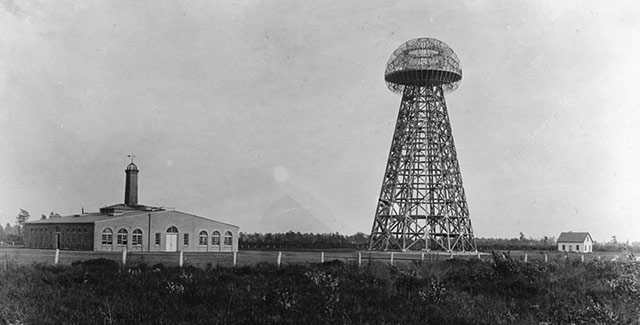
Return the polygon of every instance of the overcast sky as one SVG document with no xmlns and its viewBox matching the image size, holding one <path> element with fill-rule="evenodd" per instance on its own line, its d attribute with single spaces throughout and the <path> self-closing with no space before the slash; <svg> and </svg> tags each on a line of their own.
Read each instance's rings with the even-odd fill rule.
<svg viewBox="0 0 640 325">
<path fill-rule="evenodd" d="M 432 37 L 446 42 L 459 56 L 464 76 L 459 88 L 446 96 L 474 233 L 477 237 L 557 236 L 562 231 L 590 231 L 596 241 L 640 240 L 640 10 L 638 1 L 342 1 L 0 1 L 0 223 L 14 222 L 20 208 L 28 210 L 35 219 L 52 211 L 65 215 L 123 202 L 126 155 L 134 152 L 140 172 L 140 204 L 160 205 L 239 225 L 245 232 L 294 231 L 370 232 L 401 97 L 387 90 L 383 77 L 387 59 L 400 44 L 415 37 Z M 297 222 L 278 223 L 272 219 L 287 213 L 300 216 Z"/>
</svg>

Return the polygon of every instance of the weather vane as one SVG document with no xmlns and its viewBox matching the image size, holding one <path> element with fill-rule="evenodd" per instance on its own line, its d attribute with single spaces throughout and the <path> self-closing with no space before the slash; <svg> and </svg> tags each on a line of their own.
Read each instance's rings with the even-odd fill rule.
<svg viewBox="0 0 640 325">
<path fill-rule="evenodd" d="M 136 156 L 133 154 L 133 153 L 126 156 L 131 158 L 131 163 L 134 163 L 134 161 L 133 161 Z"/>
</svg>

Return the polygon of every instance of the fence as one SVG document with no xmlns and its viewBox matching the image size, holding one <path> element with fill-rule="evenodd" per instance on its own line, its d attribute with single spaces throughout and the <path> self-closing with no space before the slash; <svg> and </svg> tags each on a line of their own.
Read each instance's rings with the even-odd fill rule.
<svg viewBox="0 0 640 325">
<path fill-rule="evenodd" d="M 4 270 L 8 264 L 17 265 L 27 265 L 36 263 L 68 265 L 78 261 L 101 258 L 113 260 L 125 265 L 133 266 L 143 264 L 149 265 L 162 264 L 166 266 L 179 266 L 190 265 L 198 267 L 230 266 L 248 266 L 260 263 L 271 263 L 279 265 L 309 263 L 322 263 L 336 260 L 347 263 L 356 263 L 360 265 L 376 262 L 399 266 L 421 263 L 437 263 L 452 258 L 463 259 L 478 258 L 484 260 L 492 259 L 493 255 L 485 253 L 448 254 L 443 252 L 383 252 L 367 251 L 345 252 L 275 251 L 204 252 L 121 252 L 92 252 L 26 249 L 0 249 L 0 257 Z M 507 257 L 525 262 L 540 261 L 548 262 L 569 259 L 578 260 L 582 262 L 597 259 L 617 260 L 620 256 L 611 254 L 601 255 L 553 252 L 528 253 L 522 252 L 498 252 L 499 256 Z"/>
</svg>

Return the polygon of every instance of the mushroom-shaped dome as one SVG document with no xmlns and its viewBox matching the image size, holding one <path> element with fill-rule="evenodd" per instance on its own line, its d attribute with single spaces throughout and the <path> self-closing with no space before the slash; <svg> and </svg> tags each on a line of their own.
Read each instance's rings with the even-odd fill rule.
<svg viewBox="0 0 640 325">
<path fill-rule="evenodd" d="M 126 170 L 133 170 L 137 171 L 138 169 L 138 168 L 133 162 L 129 164 L 126 168 Z"/>
<path fill-rule="evenodd" d="M 395 50 L 388 61 L 385 73 L 385 80 L 389 89 L 394 92 L 399 93 L 403 91 L 405 85 L 417 86 L 442 85 L 444 91 L 450 92 L 456 89 L 462 77 L 462 72 L 459 66 L 459 59 L 450 47 L 443 42 L 432 38 L 418 38 L 407 41 Z"/>
</svg>

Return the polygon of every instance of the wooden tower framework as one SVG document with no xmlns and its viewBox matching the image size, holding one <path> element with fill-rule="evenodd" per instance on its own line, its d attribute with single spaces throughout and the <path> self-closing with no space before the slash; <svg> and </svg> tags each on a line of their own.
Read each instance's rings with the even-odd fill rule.
<svg viewBox="0 0 640 325">
<path fill-rule="evenodd" d="M 462 76 L 457 57 L 447 45 L 435 39 L 423 38 L 409 41 L 396 50 L 388 63 L 385 78 L 391 90 L 403 94 L 371 233 L 369 250 L 416 250 L 477 251 L 476 247 L 445 100 L 444 93 L 455 89 Z"/>
</svg>

